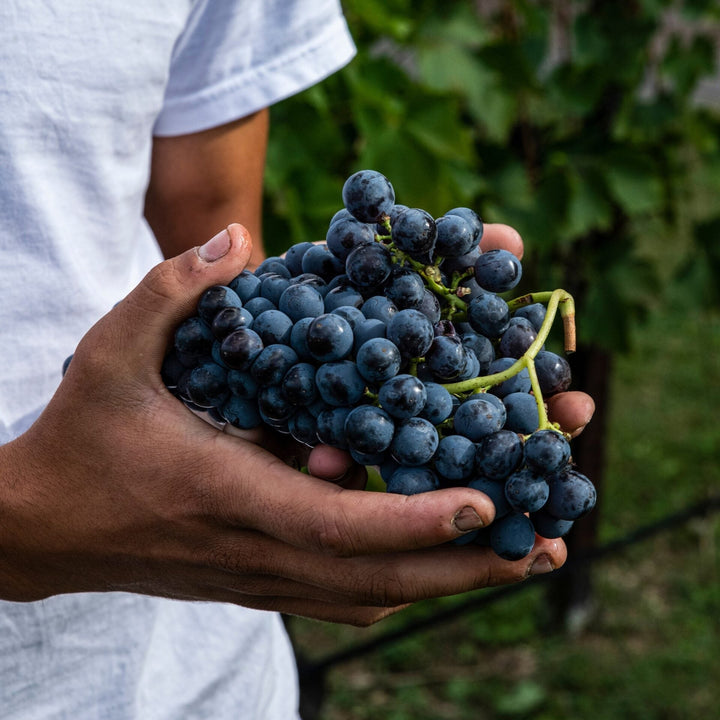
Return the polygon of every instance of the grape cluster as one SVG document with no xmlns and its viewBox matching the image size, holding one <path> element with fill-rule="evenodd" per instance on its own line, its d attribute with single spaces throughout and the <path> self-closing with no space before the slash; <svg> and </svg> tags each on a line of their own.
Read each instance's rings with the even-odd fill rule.
<svg viewBox="0 0 720 720">
<path fill-rule="evenodd" d="M 245 269 L 226 286 L 209 287 L 198 300 L 197 314 L 178 326 L 161 370 L 165 385 L 187 405 L 218 422 L 247 430 L 264 424 L 309 446 L 322 443 L 347 450 L 359 464 L 377 466 L 389 492 L 411 494 L 452 486 L 468 486 L 485 492 L 496 506 L 496 519 L 489 528 L 462 537 L 459 542 L 488 544 L 504 559 L 519 559 L 531 552 L 536 536 L 560 537 L 596 503 L 594 485 L 571 465 L 569 439 L 546 418 L 544 398 L 567 389 L 571 375 L 567 360 L 543 346 L 556 310 L 560 307 L 568 331 L 572 324 L 572 299 L 563 291 L 526 295 L 508 302 L 501 295 L 517 286 L 523 272 L 519 259 L 501 248 L 480 253 L 483 222 L 471 208 L 455 208 L 436 219 L 422 209 L 396 204 L 392 184 L 380 173 L 365 169 L 347 178 L 342 192 L 344 207 L 330 220 L 325 242 L 294 244 L 283 257 L 268 257 L 253 273 Z"/>
</svg>

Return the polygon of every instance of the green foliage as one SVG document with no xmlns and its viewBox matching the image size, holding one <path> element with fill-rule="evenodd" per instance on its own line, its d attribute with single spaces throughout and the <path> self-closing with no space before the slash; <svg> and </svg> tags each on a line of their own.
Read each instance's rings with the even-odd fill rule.
<svg viewBox="0 0 720 720">
<path fill-rule="evenodd" d="M 472 2 L 345 0 L 344 9 L 359 52 L 349 66 L 320 85 L 273 107 L 273 130 L 267 168 L 266 239 L 270 252 L 280 252 L 295 241 L 323 239 L 329 218 L 339 208 L 342 183 L 351 172 L 366 167 L 384 172 L 395 185 L 398 202 L 424 208 L 437 215 L 458 204 L 475 207 L 487 221 L 512 223 L 526 239 L 531 268 L 526 282 L 542 281 L 542 291 L 550 281 L 578 295 L 579 326 L 585 340 L 613 349 L 625 348 L 632 327 L 668 284 L 666 245 L 679 283 L 686 283 L 703 302 L 719 301 L 717 288 L 719 213 L 715 203 L 700 210 L 695 196 L 718 190 L 720 121 L 716 115 L 693 101 L 698 83 L 716 67 L 712 22 L 720 22 L 716 2 L 685 0 L 679 14 L 694 31 L 687 33 L 665 28 L 663 18 L 672 4 L 667 0 L 597 0 L 581 6 L 571 0 L 558 3 L 500 2 L 498 11 L 479 14 Z M 648 252 L 647 229 L 653 227 L 657 251 Z"/>
</svg>

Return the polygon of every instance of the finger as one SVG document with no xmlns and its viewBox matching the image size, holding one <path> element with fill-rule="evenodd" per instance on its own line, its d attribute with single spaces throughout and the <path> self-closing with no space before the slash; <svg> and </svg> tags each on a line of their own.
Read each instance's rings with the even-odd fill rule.
<svg viewBox="0 0 720 720">
<path fill-rule="evenodd" d="M 504 249 L 510 251 L 520 259 L 522 259 L 524 252 L 524 247 L 522 239 L 519 233 L 515 229 L 508 225 L 491 223 L 484 226 L 483 235 L 480 242 L 480 248 L 484 252 L 494 249 Z"/>
<path fill-rule="evenodd" d="M 494 506 L 485 494 L 469 488 L 453 488 L 410 496 L 341 489 L 333 484 L 290 470 L 277 458 L 258 447 L 236 439 L 235 445 L 224 449 L 226 454 L 219 455 L 220 448 L 214 448 L 215 467 L 225 471 L 221 476 L 203 478 L 205 499 L 213 504 L 210 511 L 228 523 L 252 528 L 297 546 L 343 556 L 420 548 L 438 544 L 455 538 L 467 531 L 490 524 L 494 516 Z M 238 458 L 242 458 L 243 474 L 237 474 Z M 218 434 L 217 442 L 234 440 Z"/>
<path fill-rule="evenodd" d="M 548 540 L 537 536 L 535 546 L 527 557 L 516 561 L 503 560 L 491 548 L 472 545 L 436 547 L 413 552 L 351 558 L 329 558 L 314 567 L 312 561 L 304 563 L 294 562 L 288 570 L 310 584 L 314 578 L 324 587 L 335 592 L 350 592 L 355 602 L 360 605 L 394 607 L 426 599 L 453 595 L 477 589 L 516 583 L 538 574 L 545 574 L 561 567 L 567 559 L 567 548 L 561 539 Z"/>
<path fill-rule="evenodd" d="M 345 597 L 348 604 L 393 607 L 429 598 L 452 595 L 475 589 L 518 582 L 534 574 L 547 573 L 562 566 L 567 556 L 566 546 L 561 539 L 545 539 L 537 536 L 534 548 L 527 557 L 516 561 L 503 560 L 489 548 L 470 544 L 461 547 L 449 545 L 408 552 L 350 558 L 326 557 L 298 548 L 286 546 L 271 538 L 259 536 L 256 546 L 260 551 L 256 565 L 269 575 L 280 575 L 301 584 L 314 585 L 329 594 L 323 599 Z M 228 569 L 232 569 L 232 559 L 236 553 L 243 568 L 246 564 L 242 544 L 246 539 L 245 533 L 238 533 L 236 539 L 230 534 L 225 537 L 227 543 L 222 551 Z"/>
<path fill-rule="evenodd" d="M 572 437 L 578 436 L 591 419 L 595 409 L 595 405 L 593 399 L 585 393 L 578 391 L 569 391 L 552 396 L 547 399 L 548 416 L 552 422 L 557 422 L 564 431 L 570 433 Z"/>
<path fill-rule="evenodd" d="M 154 267 L 141 282 L 113 311 L 114 319 L 122 323 L 119 333 L 116 325 L 112 335 L 123 345 L 123 349 L 138 347 L 138 353 L 126 352 L 125 356 L 131 370 L 141 371 L 150 368 L 159 367 L 174 329 L 180 321 L 192 314 L 203 291 L 212 285 L 228 283 L 246 267 L 252 248 L 252 242 L 246 229 L 240 224 L 232 224 L 202 246 L 191 249 Z"/>
<path fill-rule="evenodd" d="M 344 478 L 355 464 L 348 452 L 326 445 L 319 445 L 312 449 L 308 458 L 308 472 L 312 475 L 316 477 L 331 481 L 338 481 Z"/>
</svg>

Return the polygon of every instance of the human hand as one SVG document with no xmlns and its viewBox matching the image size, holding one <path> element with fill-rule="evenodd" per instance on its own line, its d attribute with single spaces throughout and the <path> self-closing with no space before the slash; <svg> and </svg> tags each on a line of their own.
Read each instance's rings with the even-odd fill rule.
<svg viewBox="0 0 720 720">
<path fill-rule="evenodd" d="M 462 487 L 409 497 L 347 489 L 298 472 L 257 444 L 224 434 L 185 411 L 163 385 L 159 372 L 164 351 L 177 323 L 190 314 L 199 295 L 209 285 L 228 282 L 246 265 L 251 243 L 241 226 L 230 226 L 227 254 L 212 261 L 223 236 L 204 248 L 192 250 L 158 266 L 123 302 L 91 329 L 79 345 L 64 380 L 45 411 L 27 433 L 0 449 L 0 548 L 0 595 L 6 599 L 27 601 L 67 592 L 119 590 L 191 600 L 212 600 L 342 622 L 366 625 L 415 600 L 520 580 L 531 572 L 548 571 L 565 562 L 563 541 L 539 539 L 529 557 L 511 563 L 478 546 L 452 547 L 441 544 L 492 520 L 494 509 L 485 494 Z"/>
</svg>

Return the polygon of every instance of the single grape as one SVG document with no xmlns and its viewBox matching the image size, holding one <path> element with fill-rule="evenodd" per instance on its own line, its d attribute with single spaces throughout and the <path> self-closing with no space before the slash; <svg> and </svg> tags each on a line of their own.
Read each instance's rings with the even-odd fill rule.
<svg viewBox="0 0 720 720">
<path fill-rule="evenodd" d="M 439 438 L 435 427 L 428 421 L 418 417 L 411 417 L 396 424 L 396 430 L 390 448 L 393 458 L 402 465 L 415 467 L 427 464 L 433 456 L 438 446 Z"/>
<path fill-rule="evenodd" d="M 505 421 L 505 409 L 500 401 L 500 407 L 493 401 L 493 397 L 486 394 L 472 396 L 460 404 L 454 415 L 454 426 L 456 433 L 464 436 L 477 443 L 485 436 L 498 431 L 502 428 Z"/>
<path fill-rule="evenodd" d="M 562 357 L 552 352 L 540 350 L 535 359 L 535 366 L 538 377 L 539 384 L 544 397 L 548 397 L 568 389 L 571 382 L 571 373 L 569 363 Z"/>
<path fill-rule="evenodd" d="M 220 285 L 216 285 L 208 288 L 201 294 L 197 304 L 197 313 L 208 325 L 212 325 L 214 317 L 219 311 L 225 308 L 235 308 L 239 309 L 243 306 L 241 300 L 235 291 L 228 286 Z"/>
<path fill-rule="evenodd" d="M 214 337 L 210 328 L 199 316 L 193 316 L 182 322 L 175 331 L 174 338 L 174 347 L 179 356 L 193 359 L 194 360 L 210 356 Z"/>
<path fill-rule="evenodd" d="M 352 409 L 348 407 L 333 407 L 323 410 L 317 414 L 316 418 L 317 422 L 317 431 L 318 439 L 323 443 L 338 448 L 347 450 L 348 446 L 345 433 L 345 422 Z"/>
<path fill-rule="evenodd" d="M 282 379 L 281 384 L 283 392 L 289 401 L 294 405 L 308 406 L 317 399 L 317 392 L 315 381 L 316 369 L 314 365 L 304 362 L 300 362 L 291 366 Z"/>
<path fill-rule="evenodd" d="M 466 364 L 466 349 L 458 336 L 440 336 L 435 338 L 425 355 L 426 364 L 436 379 L 442 382 L 450 382 L 458 378 Z"/>
<path fill-rule="evenodd" d="M 515 287 L 519 282 L 522 276 L 522 268 L 520 260 L 509 251 L 502 249 L 493 249 L 480 255 L 475 264 L 474 271 L 474 276 L 481 288 L 494 293 L 499 293 L 507 291 Z"/>
<path fill-rule="evenodd" d="M 441 439 L 434 457 L 435 470 L 447 480 L 460 480 L 470 477 L 474 469 L 476 449 L 474 443 L 461 435 L 450 435 Z"/>
<path fill-rule="evenodd" d="M 489 391 L 496 396 L 502 398 L 511 393 L 529 393 L 531 390 L 531 383 L 529 373 L 526 367 L 522 370 L 504 381 L 492 387 Z M 516 358 L 498 358 L 489 365 L 488 374 L 493 374 L 503 372 L 507 370 L 516 362 Z"/>
<path fill-rule="evenodd" d="M 500 339 L 498 347 L 498 354 L 503 357 L 519 358 L 525 353 L 537 337 L 537 332 L 530 321 L 524 318 L 513 318 Z"/>
<path fill-rule="evenodd" d="M 548 477 L 548 482 L 550 494 L 545 510 L 554 517 L 563 520 L 575 520 L 591 511 L 596 504 L 596 491 L 594 486 L 588 478 L 570 467 L 566 467 Z"/>
<path fill-rule="evenodd" d="M 543 476 L 528 468 L 523 468 L 510 475 L 506 481 L 505 488 L 506 497 L 513 510 L 520 512 L 534 512 L 544 507 L 549 495 L 549 486 Z"/>
<path fill-rule="evenodd" d="M 294 322 L 306 317 L 317 317 L 325 312 L 325 306 L 324 299 L 320 292 L 315 288 L 308 284 L 297 284 L 287 286 L 279 297 L 278 305 L 278 309 L 285 314 Z"/>
<path fill-rule="evenodd" d="M 337 362 L 329 362 L 322 365 L 316 371 L 316 386 L 322 398 L 328 405 L 350 407 L 356 405 L 362 397 L 365 390 L 365 381 L 359 373 L 356 364 L 347 360 Z"/>
<path fill-rule="evenodd" d="M 357 286 L 364 288 L 377 286 L 383 284 L 390 276 L 392 268 L 392 260 L 389 250 L 384 246 L 378 243 L 372 243 L 355 248 L 348 256 L 345 262 L 346 272 L 351 281 Z"/>
<path fill-rule="evenodd" d="M 436 223 L 430 214 L 420 208 L 409 208 L 398 216 L 392 228 L 392 238 L 396 246 L 401 250 L 407 253 L 412 257 L 419 258 L 431 252 L 434 246 L 437 235 Z"/>
<path fill-rule="evenodd" d="M 256 401 L 252 399 L 243 398 L 236 395 L 230 395 L 228 399 L 221 408 L 221 415 L 229 424 L 238 429 L 249 430 L 260 426 L 262 422 Z"/>
<path fill-rule="evenodd" d="M 261 387 L 258 393 L 257 400 L 258 409 L 262 417 L 275 427 L 281 427 L 296 412 L 296 408 L 291 404 L 282 391 L 280 385 L 271 385 L 273 386 Z"/>
<path fill-rule="evenodd" d="M 425 298 L 425 285 L 420 275 L 412 269 L 403 267 L 395 267 L 392 271 L 388 284 L 385 291 L 387 297 L 394 302 L 399 309 L 412 308 L 418 308 L 423 302 Z"/>
<path fill-rule="evenodd" d="M 403 356 L 407 358 L 423 357 L 431 345 L 434 337 L 433 326 L 425 315 L 414 309 L 403 309 L 393 315 L 388 325 L 387 337 L 397 346 Z"/>
<path fill-rule="evenodd" d="M 318 244 L 308 249 L 304 254 L 302 258 L 302 267 L 303 273 L 311 273 L 317 275 L 327 282 L 335 276 L 343 272 L 344 268 L 342 263 L 328 248 L 326 244 Z"/>
<path fill-rule="evenodd" d="M 456 214 L 446 214 L 436 220 L 437 236 L 434 251 L 436 255 L 444 258 L 449 257 L 458 257 L 468 254 L 477 244 L 474 228 L 468 220 Z"/>
<path fill-rule="evenodd" d="M 374 243 L 375 231 L 372 226 L 361 222 L 351 216 L 347 218 L 343 218 L 329 225 L 326 235 L 326 243 L 328 248 L 339 260 L 344 261 L 353 250 L 361 245 Z"/>
<path fill-rule="evenodd" d="M 507 394 L 503 398 L 503 402 L 506 408 L 507 416 L 505 426 L 507 429 L 525 435 L 535 432 L 539 425 L 539 416 L 537 402 L 534 396 L 527 392 L 515 392 Z"/>
<path fill-rule="evenodd" d="M 347 282 L 339 284 L 328 291 L 324 299 L 324 308 L 325 312 L 331 312 L 341 307 L 353 306 L 359 308 L 363 305 L 364 299 L 361 293 L 348 280 Z"/>
<path fill-rule="evenodd" d="M 504 559 L 512 561 L 519 560 L 525 557 L 531 552 L 535 542 L 535 531 L 531 521 L 524 514 L 514 512 L 494 521 L 490 527 L 490 536 L 491 546 L 495 553 Z"/>
<path fill-rule="evenodd" d="M 288 428 L 293 438 L 297 441 L 310 447 L 314 447 L 319 441 L 317 435 L 317 421 L 315 417 L 304 408 L 300 408 L 295 413 L 288 421 Z"/>
<path fill-rule="evenodd" d="M 380 388 L 378 398 L 380 404 L 394 419 L 405 419 L 418 415 L 424 407 L 427 397 L 425 386 L 417 377 L 407 374 L 401 374 L 388 379 Z"/>
<path fill-rule="evenodd" d="M 478 214 L 472 209 L 465 207 L 457 207 L 446 212 L 445 215 L 458 215 L 468 222 L 472 228 L 474 241 L 477 246 L 482 238 L 484 228 L 483 223 Z M 467 265 L 463 267 L 469 267 Z"/>
<path fill-rule="evenodd" d="M 357 356 L 362 345 L 372 339 L 386 338 L 386 333 L 387 327 L 382 321 L 374 319 L 365 319 L 353 328 L 354 344 L 353 349 Z"/>
<path fill-rule="evenodd" d="M 507 303 L 495 293 L 485 292 L 471 300 L 468 306 L 468 319 L 474 330 L 491 339 L 497 338 L 507 329 L 509 322 L 509 311 Z"/>
<path fill-rule="evenodd" d="M 229 287 L 235 291 L 243 304 L 252 299 L 260 296 L 260 287 L 261 281 L 257 276 L 248 270 L 244 270 L 239 274 L 229 283 Z"/>
<path fill-rule="evenodd" d="M 475 460 L 477 472 L 481 475 L 493 480 L 504 480 L 521 466 L 524 457 L 523 440 L 516 432 L 503 428 L 482 438 L 478 443 Z"/>
<path fill-rule="evenodd" d="M 262 313 L 269 310 L 277 310 L 277 308 L 269 299 L 258 296 L 248 300 L 244 303 L 244 307 L 252 316 L 256 318 Z"/>
<path fill-rule="evenodd" d="M 553 430 L 546 429 L 535 432 L 525 441 L 525 459 L 528 466 L 539 473 L 550 473 L 558 471 L 566 465 L 570 458 L 570 444 L 563 435 Z"/>
<path fill-rule="evenodd" d="M 264 345 L 260 336 L 253 330 L 242 328 L 231 333 L 222 341 L 220 353 L 224 363 L 230 368 L 242 371 L 249 371 L 253 362 L 263 349 Z"/>
<path fill-rule="evenodd" d="M 307 329 L 306 341 L 308 350 L 314 359 L 321 362 L 329 362 L 341 360 L 349 356 L 352 350 L 354 340 L 352 330 L 348 322 L 339 314 L 325 313 L 312 320 Z"/>
<path fill-rule="evenodd" d="M 205 362 L 192 369 L 187 384 L 187 392 L 191 401 L 201 407 L 220 407 L 228 399 L 230 392 L 227 383 L 227 371 L 213 362 Z"/>
<path fill-rule="evenodd" d="M 461 341 L 465 346 L 473 350 L 478 361 L 480 374 L 485 374 L 489 373 L 491 364 L 495 358 L 495 351 L 492 342 L 486 337 L 474 331 L 467 331 L 460 334 Z"/>
<path fill-rule="evenodd" d="M 215 316 L 212 321 L 211 329 L 214 336 L 217 340 L 221 341 L 231 332 L 243 327 L 247 328 L 251 328 L 254 321 L 252 314 L 245 308 L 232 307 L 228 307 L 220 310 Z"/>
<path fill-rule="evenodd" d="M 439 486 L 438 478 L 432 470 L 426 467 L 403 467 L 396 468 L 387 482 L 386 492 L 407 495 L 411 495 L 436 490 Z"/>
<path fill-rule="evenodd" d="M 352 409 L 345 420 L 345 436 L 350 449 L 365 454 L 375 454 L 383 452 L 389 447 L 392 441 L 395 427 L 392 418 L 383 410 L 369 404 Z"/>
<path fill-rule="evenodd" d="M 263 297 L 272 302 L 275 307 L 279 307 L 280 298 L 283 293 L 290 285 L 290 279 L 275 273 L 266 273 L 260 276 L 261 281 L 260 292 L 260 297 Z"/>
<path fill-rule="evenodd" d="M 254 271 L 254 274 L 259 277 L 267 273 L 272 273 L 280 275 L 286 278 L 290 278 L 291 274 L 287 267 L 284 259 L 278 256 L 270 256 L 263 260 Z"/>
<path fill-rule="evenodd" d="M 401 355 L 395 344 L 383 337 L 370 339 L 358 349 L 356 357 L 357 368 L 362 377 L 371 384 L 386 382 L 398 374 L 401 364 Z"/>
<path fill-rule="evenodd" d="M 353 216 L 362 222 L 373 223 L 381 221 L 384 217 L 389 215 L 395 202 L 395 195 L 393 187 L 389 180 L 379 172 L 372 170 L 361 170 L 348 177 L 343 186 L 342 195 L 344 205 Z"/>
<path fill-rule="evenodd" d="M 360 309 L 367 319 L 377 319 L 388 325 L 398 310 L 397 306 L 388 298 L 384 296 L 379 295 L 370 298 L 364 302 Z"/>
<path fill-rule="evenodd" d="M 282 344 L 288 344 L 293 325 L 293 321 L 284 313 L 278 310 L 271 309 L 263 312 L 256 316 L 253 325 L 253 331 L 259 335 L 264 345 L 277 343 Z"/>
</svg>

